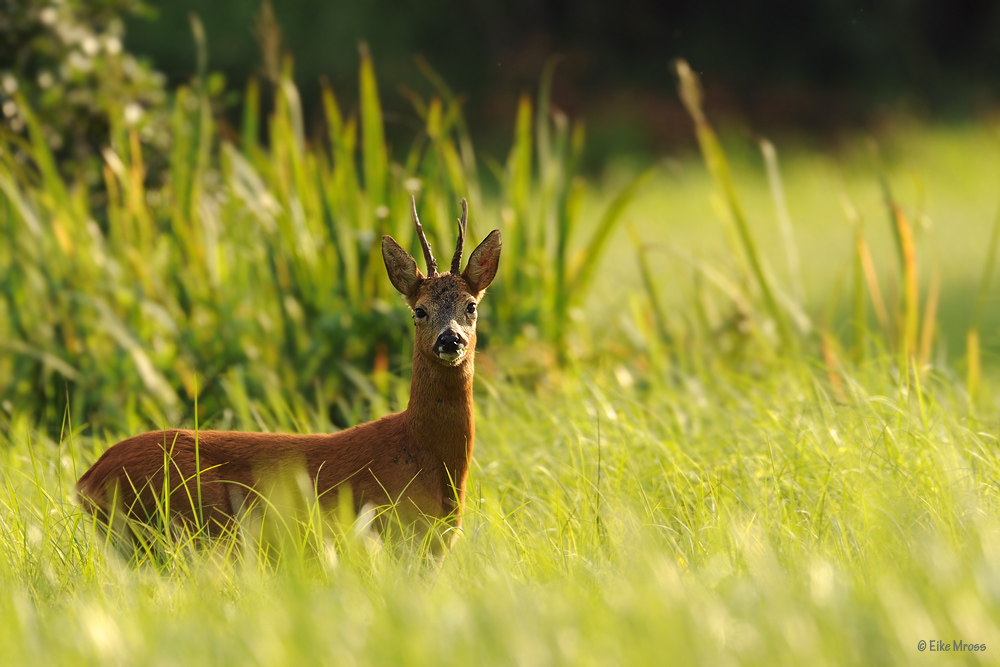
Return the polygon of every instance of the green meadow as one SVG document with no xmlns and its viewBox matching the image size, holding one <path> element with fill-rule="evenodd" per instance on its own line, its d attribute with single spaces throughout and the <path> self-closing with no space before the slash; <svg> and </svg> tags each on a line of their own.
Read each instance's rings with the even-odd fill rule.
<svg viewBox="0 0 1000 667">
<path fill-rule="evenodd" d="M 496 157 L 476 152 L 457 97 L 429 71 L 436 93 L 412 99 L 413 143 L 388 146 L 375 67 L 363 54 L 355 108 L 325 90 L 326 136 L 308 135 L 288 65 L 277 82 L 247 85 L 240 127 L 220 127 L 204 80 L 174 91 L 169 157 L 156 180 L 139 132 L 115 107 L 97 185 L 66 175 L 25 103 L 25 133 L 4 132 L 0 158 L 0 658 L 2 664 L 889 664 L 995 663 L 1000 652 L 999 320 L 994 277 L 1000 143 L 995 122 L 937 125 L 904 122 L 824 148 L 761 144 L 749 129 L 717 133 L 702 109 L 697 80 L 682 67 L 679 80 L 699 148 L 649 165 L 622 161 L 584 172 L 585 125 L 549 107 L 550 69 L 510 119 L 510 151 Z M 505 241 L 500 271 L 482 306 L 476 385 L 477 436 L 463 536 L 442 562 L 376 538 L 350 517 L 314 517 L 271 559 L 233 541 L 206 545 L 198 535 L 173 535 L 125 560 L 75 504 L 74 482 L 106 447 L 133 433 L 169 426 L 303 432 L 340 429 L 405 407 L 412 347 L 410 315 L 385 276 L 377 240 L 388 232 L 419 257 L 408 212 L 412 192 L 439 258 L 452 246 L 459 199 L 469 199 L 471 243 L 500 227 Z"/>
</svg>

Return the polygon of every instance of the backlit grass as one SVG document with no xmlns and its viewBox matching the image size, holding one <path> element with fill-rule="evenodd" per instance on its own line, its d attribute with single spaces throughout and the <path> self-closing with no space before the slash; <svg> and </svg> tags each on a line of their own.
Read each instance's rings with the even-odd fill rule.
<svg viewBox="0 0 1000 667">
<path fill-rule="evenodd" d="M 595 373 L 564 381 L 558 389 L 542 396 L 511 387 L 479 397 L 480 428 L 464 537 L 443 564 L 434 568 L 408 552 L 356 548 L 285 559 L 276 570 L 246 557 L 182 550 L 163 566 L 130 568 L 104 548 L 70 498 L 75 474 L 105 443 L 74 435 L 56 443 L 14 419 L 4 437 L 0 590 L 0 655 L 4 662 L 91 663 L 298 661 L 423 664 L 476 662 L 587 663 L 676 660 L 706 663 L 804 664 L 989 658 L 1000 644 L 1000 572 L 994 558 L 1000 537 L 997 443 L 989 424 L 966 419 L 952 379 L 931 377 L 920 396 L 903 391 L 888 366 L 876 363 L 845 378 L 847 400 L 839 403 L 811 369 L 770 368 L 767 373 L 694 375 L 643 393 Z M 917 651 L 920 639 L 987 643 L 986 653 L 937 655 Z"/>
<path fill-rule="evenodd" d="M 992 662 L 1000 648 L 1000 508 L 995 311 L 989 263 L 998 165 L 989 126 L 906 129 L 882 137 L 879 158 L 859 139 L 833 158 L 780 147 L 769 175 L 755 145 L 727 136 L 720 144 L 706 118 L 698 127 L 707 170 L 692 156 L 587 182 L 576 169 L 585 133 L 566 118 L 548 113 L 547 87 L 516 109 L 512 149 L 503 162 L 475 155 L 456 100 L 447 89 L 413 107 L 424 128 L 400 164 L 389 157 L 371 60 L 364 56 L 356 115 L 327 94 L 328 141 L 306 140 L 289 72 L 279 83 L 273 116 L 261 118 L 257 88 L 251 83 L 240 141 L 219 135 L 198 86 L 177 93 L 171 175 L 162 189 L 147 192 L 139 143 L 118 127 L 105 156 L 105 201 L 59 176 L 43 143 L 10 137 L 0 157 L 0 555 L 0 664 L 647 664 L 850 664 Z M 406 198 L 417 189 L 433 241 L 446 249 L 458 197 L 469 196 L 474 241 L 497 225 L 506 239 L 500 276 L 484 302 L 477 384 L 477 439 L 463 537 L 441 564 L 340 523 L 332 532 L 310 529 L 270 561 L 248 547 L 200 547 L 180 536 L 128 564 L 113 551 L 74 502 L 73 483 L 108 445 L 147 428 L 195 425 L 195 395 L 199 427 L 321 432 L 401 408 L 406 399 L 410 328 L 401 302 L 391 297 L 374 241 L 385 231 L 409 239 Z M 919 641 L 985 645 L 985 651 L 919 651 Z M 981 359 L 963 350 L 970 329 L 986 343 Z"/>
</svg>

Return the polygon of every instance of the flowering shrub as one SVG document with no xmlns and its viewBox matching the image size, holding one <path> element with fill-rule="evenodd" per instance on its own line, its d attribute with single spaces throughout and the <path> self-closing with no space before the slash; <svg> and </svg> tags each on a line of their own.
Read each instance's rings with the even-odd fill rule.
<svg viewBox="0 0 1000 667">
<path fill-rule="evenodd" d="M 140 14 L 147 9 L 137 0 L 0 0 L 0 116 L 0 138 L 9 133 L 27 135 L 27 108 L 36 116 L 41 136 L 58 158 L 59 168 L 67 175 L 83 176 L 92 186 L 100 181 L 100 149 L 110 141 L 124 141 L 129 131 L 135 128 L 143 145 L 157 154 L 164 154 L 169 143 L 164 76 L 126 51 L 123 44 L 124 26 L 120 16 Z M 10 147 L 18 143 L 3 141 Z"/>
</svg>

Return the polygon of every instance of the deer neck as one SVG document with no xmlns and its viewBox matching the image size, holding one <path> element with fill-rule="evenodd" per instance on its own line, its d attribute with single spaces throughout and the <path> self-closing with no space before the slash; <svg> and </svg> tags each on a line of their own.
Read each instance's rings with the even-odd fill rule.
<svg viewBox="0 0 1000 667">
<path fill-rule="evenodd" d="M 409 430 L 418 447 L 443 462 L 455 484 L 463 483 L 472 454 L 474 433 L 473 384 L 474 369 L 473 350 L 458 367 L 448 367 L 427 358 L 418 350 L 414 351 L 410 398 L 406 413 Z"/>
</svg>

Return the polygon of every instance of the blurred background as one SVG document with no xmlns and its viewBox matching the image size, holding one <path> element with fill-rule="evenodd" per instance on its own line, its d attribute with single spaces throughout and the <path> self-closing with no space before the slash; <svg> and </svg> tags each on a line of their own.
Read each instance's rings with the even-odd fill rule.
<svg viewBox="0 0 1000 667">
<path fill-rule="evenodd" d="M 702 74 L 710 73 L 708 104 L 717 117 L 740 119 L 760 133 L 797 133 L 829 138 L 841 130 L 863 128 L 894 111 L 947 120 L 991 113 L 997 102 L 995 83 L 1000 77 L 1000 4 L 987 0 L 893 0 L 885 3 L 866 0 L 772 0 L 752 3 L 639 0 L 555 0 L 387 2 L 316 3 L 303 0 L 284 0 L 274 6 L 285 48 L 295 56 L 295 76 L 310 119 L 320 116 L 318 80 L 326 76 L 336 90 L 352 90 L 358 63 L 357 43 L 366 41 L 377 58 L 382 88 L 388 92 L 421 85 L 416 58 L 424 58 L 454 90 L 466 95 L 465 110 L 475 137 L 500 147 L 507 133 L 521 92 L 534 90 L 547 60 L 561 57 L 553 88 L 553 103 L 571 115 L 588 119 L 590 156 L 627 152 L 657 156 L 681 143 L 692 145 L 694 140 L 676 94 L 670 63 L 683 56 Z M 151 11 L 127 21 L 127 48 L 146 57 L 175 84 L 189 80 L 196 70 L 196 50 L 189 31 L 189 13 L 200 15 L 208 36 L 209 66 L 238 85 L 264 70 L 261 54 L 260 3 L 255 0 L 206 3 L 193 0 L 149 1 Z M 387 94 L 384 105 L 405 117 L 406 100 L 398 94 Z"/>
<path fill-rule="evenodd" d="M 479 150 L 497 157 L 505 151 L 520 95 L 536 91 L 546 63 L 558 64 L 551 88 L 552 105 L 572 118 L 586 118 L 588 137 L 584 160 L 591 171 L 617 155 L 654 159 L 695 143 L 677 94 L 670 63 L 682 56 L 707 80 L 707 109 L 725 129 L 829 147 L 854 132 L 873 132 L 902 118 L 954 122 L 994 118 L 998 98 L 994 84 L 1000 76 L 1000 4 L 986 0 L 869 2 L 865 0 L 772 0 L 760 3 L 701 2 L 517 0 L 502 3 L 453 1 L 321 3 L 287 0 L 265 10 L 259 0 L 208 3 L 195 0 L 64 0 L 60 2 L 1 0 L 0 71 L 20 76 L 22 93 L 35 92 L 35 104 L 79 106 L 84 91 L 65 97 L 50 82 L 53 69 L 83 71 L 85 64 L 66 59 L 74 40 L 56 18 L 56 8 L 95 34 L 118 35 L 122 51 L 138 59 L 125 78 L 146 108 L 164 103 L 162 92 L 210 74 L 219 97 L 214 108 L 219 117 L 238 125 L 246 82 L 254 77 L 275 80 L 284 56 L 291 56 L 307 130 L 313 138 L 325 132 L 320 82 L 328 82 L 348 110 L 357 107 L 356 81 L 360 44 L 368 44 L 377 64 L 387 133 L 398 153 L 413 134 L 412 97 L 435 89 L 429 70 L 461 97 L 463 113 Z M 192 31 L 192 15 L 203 24 L 200 45 Z M 104 132 L 106 122 L 73 138 Z"/>
</svg>

